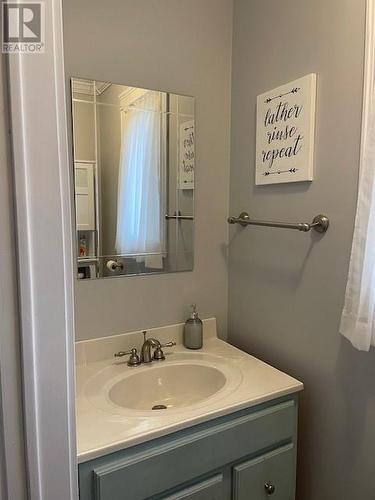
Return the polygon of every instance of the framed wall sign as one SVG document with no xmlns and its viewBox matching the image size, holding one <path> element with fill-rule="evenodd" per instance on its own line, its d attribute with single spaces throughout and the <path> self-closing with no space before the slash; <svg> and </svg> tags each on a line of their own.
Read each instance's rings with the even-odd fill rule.
<svg viewBox="0 0 375 500">
<path fill-rule="evenodd" d="M 316 74 L 310 74 L 301 78 L 258 96 L 257 101 L 256 164 L 256 185 L 305 181 L 313 181 L 313 165 L 315 122 Z"/>
<path fill-rule="evenodd" d="M 194 177 L 195 155 L 195 143 L 194 124 L 194 120 L 190 120 L 182 123 L 180 126 L 180 131 L 179 135 L 180 139 L 179 143 L 179 162 L 180 166 L 179 171 L 179 187 L 181 190 L 190 189 L 194 189 Z"/>
</svg>

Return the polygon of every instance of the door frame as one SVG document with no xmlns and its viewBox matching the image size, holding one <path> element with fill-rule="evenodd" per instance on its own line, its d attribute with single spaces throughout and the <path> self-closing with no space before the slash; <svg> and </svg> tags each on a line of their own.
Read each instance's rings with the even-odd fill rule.
<svg viewBox="0 0 375 500">
<path fill-rule="evenodd" d="M 8 57 L 11 128 L 12 138 L 18 254 L 21 337 L 22 348 L 24 417 L 29 493 L 30 500 L 65 500 L 78 498 L 75 418 L 74 349 L 73 212 L 71 192 L 72 170 L 70 166 L 68 150 L 66 104 L 61 0 L 45 0 L 45 53 L 36 55 L 13 54 Z"/>
<path fill-rule="evenodd" d="M 18 302 L 15 230 L 15 219 L 13 193 L 12 170 L 9 130 L 9 115 L 7 93 L 7 77 L 5 54 L 0 54 L 0 107 L 1 111 L 0 120 L 0 253 L 1 257 L 0 274 L 0 316 L 1 320 L 0 335 L 0 498 L 23 500 L 27 500 L 26 472 L 23 421 L 20 342 L 18 316 L 19 306 Z"/>
</svg>

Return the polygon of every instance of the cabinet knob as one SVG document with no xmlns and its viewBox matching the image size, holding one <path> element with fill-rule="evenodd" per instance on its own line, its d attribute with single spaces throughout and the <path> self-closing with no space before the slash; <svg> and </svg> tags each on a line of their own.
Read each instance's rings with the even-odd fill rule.
<svg viewBox="0 0 375 500">
<path fill-rule="evenodd" d="M 272 484 L 267 482 L 264 486 L 265 490 L 268 495 L 272 495 L 275 491 L 275 486 Z"/>
</svg>

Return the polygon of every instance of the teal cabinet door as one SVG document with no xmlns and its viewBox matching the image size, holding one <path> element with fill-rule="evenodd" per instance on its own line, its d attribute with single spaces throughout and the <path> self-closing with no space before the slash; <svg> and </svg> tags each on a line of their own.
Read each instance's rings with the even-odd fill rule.
<svg viewBox="0 0 375 500">
<path fill-rule="evenodd" d="M 225 500 L 223 484 L 223 474 L 217 474 L 211 478 L 188 487 L 178 491 L 174 494 L 162 497 L 162 500 Z"/>
<path fill-rule="evenodd" d="M 294 444 L 287 445 L 236 466 L 233 469 L 233 496 L 234 500 L 294 500 L 295 496 L 295 455 Z"/>
</svg>

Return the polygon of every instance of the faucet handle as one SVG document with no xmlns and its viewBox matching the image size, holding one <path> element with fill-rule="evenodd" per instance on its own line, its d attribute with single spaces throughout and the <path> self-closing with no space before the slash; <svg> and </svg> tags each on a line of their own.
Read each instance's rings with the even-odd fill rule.
<svg viewBox="0 0 375 500">
<path fill-rule="evenodd" d="M 136 348 L 132 348 L 129 352 L 120 351 L 114 354 L 114 357 L 122 357 L 128 355 L 130 355 L 128 362 L 128 366 L 137 366 L 141 364 L 141 360 Z"/>
<path fill-rule="evenodd" d="M 172 341 L 169 341 L 169 342 L 162 344 L 160 344 L 160 346 L 161 348 L 170 347 L 176 346 L 176 342 Z"/>
<path fill-rule="evenodd" d="M 156 360 L 165 360 L 165 356 L 163 350 L 162 352 L 162 348 L 167 347 L 171 347 L 176 345 L 176 342 L 171 341 L 164 344 L 159 343 L 159 344 L 155 350 L 153 359 Z"/>
</svg>

